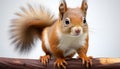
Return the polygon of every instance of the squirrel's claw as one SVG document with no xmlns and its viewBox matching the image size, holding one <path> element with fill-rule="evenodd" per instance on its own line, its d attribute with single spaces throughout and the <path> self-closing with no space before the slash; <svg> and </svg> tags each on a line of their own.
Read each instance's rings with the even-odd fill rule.
<svg viewBox="0 0 120 69">
<path fill-rule="evenodd" d="M 82 60 L 82 64 L 85 65 L 86 68 L 88 68 L 92 66 L 92 56 L 90 56 L 86 58 L 78 57 L 77 58 Z"/>
<path fill-rule="evenodd" d="M 50 58 L 50 55 L 46 55 L 44 56 L 40 56 L 40 62 L 44 65 L 46 65 L 48 62 Z"/>
<path fill-rule="evenodd" d="M 82 60 L 82 64 L 84 64 L 86 68 L 88 68 L 92 66 L 92 57 L 90 57 L 92 56 L 88 57 L 85 59 L 86 58 L 81 58 Z"/>
<path fill-rule="evenodd" d="M 60 69 L 61 69 L 61 67 L 65 69 L 66 69 L 66 66 L 64 65 L 67 65 L 67 61 L 66 63 L 65 59 L 60 59 L 58 57 L 54 63 L 54 66 L 56 66 Z"/>
</svg>

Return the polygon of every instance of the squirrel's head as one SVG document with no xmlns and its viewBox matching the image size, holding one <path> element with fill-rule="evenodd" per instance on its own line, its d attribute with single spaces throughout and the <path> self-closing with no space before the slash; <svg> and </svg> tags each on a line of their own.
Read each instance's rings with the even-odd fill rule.
<svg viewBox="0 0 120 69">
<path fill-rule="evenodd" d="M 82 5 L 80 7 L 76 8 L 67 8 L 67 4 L 66 4 L 65 0 L 62 0 L 60 5 L 59 8 L 59 14 L 60 18 L 59 16 L 60 20 L 59 18 L 61 30 L 64 34 L 75 36 L 78 36 L 84 33 L 88 32 L 88 27 L 86 21 L 87 7 L 88 9 L 87 1 L 85 0 L 82 1 Z"/>
</svg>

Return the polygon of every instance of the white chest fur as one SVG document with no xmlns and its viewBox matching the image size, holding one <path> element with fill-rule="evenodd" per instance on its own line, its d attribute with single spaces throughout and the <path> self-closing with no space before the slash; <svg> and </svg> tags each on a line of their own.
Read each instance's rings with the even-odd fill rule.
<svg viewBox="0 0 120 69">
<path fill-rule="evenodd" d="M 60 41 L 58 47 L 59 49 L 63 50 L 64 54 L 64 56 L 66 56 L 76 51 L 76 49 L 77 49 L 85 45 L 86 41 L 87 34 L 86 33 L 82 34 L 79 36 L 75 36 L 65 35 L 59 32 L 59 30 L 57 31 L 58 35 Z"/>
</svg>

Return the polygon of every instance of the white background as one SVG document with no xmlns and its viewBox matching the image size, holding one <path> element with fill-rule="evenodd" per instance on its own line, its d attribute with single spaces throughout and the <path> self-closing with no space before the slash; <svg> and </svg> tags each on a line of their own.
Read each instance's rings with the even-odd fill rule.
<svg viewBox="0 0 120 69">
<path fill-rule="evenodd" d="M 92 55 L 94 57 L 120 57 L 120 22 L 120 0 L 88 0 L 88 7 L 89 5 L 87 16 L 87 21 L 89 25 L 89 35 L 90 33 L 89 49 L 87 54 L 90 55 Z M 59 0 L 0 0 L 0 57 L 4 57 L 21 58 L 25 58 L 38 59 L 40 55 L 44 55 L 44 54 L 41 48 L 41 43 L 40 41 L 36 42 L 36 45 L 34 49 L 27 55 L 21 55 L 16 51 L 14 49 L 14 45 L 12 45 L 10 44 L 11 40 L 9 40 L 10 35 L 8 31 L 10 28 L 9 29 L 10 21 L 11 19 L 15 18 L 14 13 L 21 10 L 19 8 L 22 6 L 26 6 L 28 2 L 29 3 L 38 6 L 39 4 L 43 4 L 44 6 L 48 8 L 53 12 L 54 12 L 56 16 L 58 16 L 58 12 Z M 68 5 L 68 7 L 80 7 L 81 3 L 82 0 L 66 0 Z"/>
</svg>

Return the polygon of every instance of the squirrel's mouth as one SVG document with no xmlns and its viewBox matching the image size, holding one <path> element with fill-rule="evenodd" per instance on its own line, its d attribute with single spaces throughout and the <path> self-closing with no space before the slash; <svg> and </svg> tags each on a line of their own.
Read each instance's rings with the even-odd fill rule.
<svg viewBox="0 0 120 69">
<path fill-rule="evenodd" d="M 81 33 L 76 33 L 75 36 L 79 36 L 80 34 Z"/>
<path fill-rule="evenodd" d="M 81 33 L 73 33 L 75 34 L 71 34 L 71 36 L 77 37 L 81 35 Z"/>
</svg>

